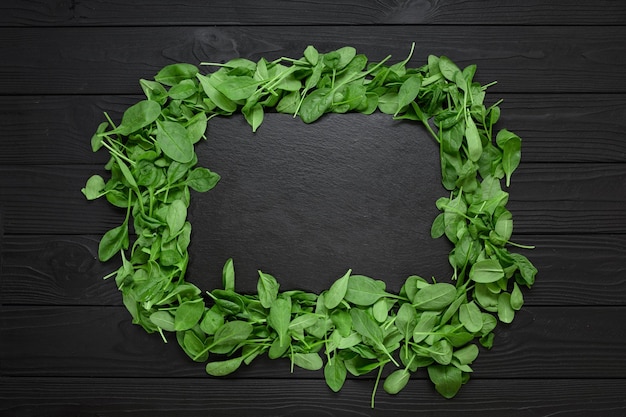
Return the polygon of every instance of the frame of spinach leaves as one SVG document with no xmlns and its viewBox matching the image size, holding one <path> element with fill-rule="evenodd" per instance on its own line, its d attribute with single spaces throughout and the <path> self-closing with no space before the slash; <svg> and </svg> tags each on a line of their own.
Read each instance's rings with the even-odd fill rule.
<svg viewBox="0 0 626 417">
<path fill-rule="evenodd" d="M 117 126 L 108 115 L 90 141 L 94 152 L 104 148 L 110 153 L 108 181 L 98 174 L 90 177 L 82 191 L 89 201 L 104 196 L 109 203 L 126 211 L 123 223 L 105 233 L 99 244 L 98 257 L 103 262 L 120 255 L 122 266 L 106 277 L 113 277 L 134 322 L 149 332 L 174 333 L 179 344 L 192 360 L 205 363 L 209 375 L 224 376 L 264 354 L 271 358 L 289 358 L 292 366 L 323 371 L 326 383 L 334 391 L 340 390 L 348 374 L 356 376 L 377 372 L 371 405 L 386 365 L 395 369 L 384 378 L 384 391 L 397 394 L 419 368 L 425 368 L 438 393 L 451 399 L 468 379 L 479 350 L 476 342 L 487 348 L 492 347 L 496 322 L 510 323 L 524 302 L 520 286 L 532 286 L 537 270 L 525 256 L 508 251 L 510 247 L 526 247 L 510 241 L 513 228 L 512 213 L 506 209 L 509 194 L 502 189 L 502 181 L 508 187 L 521 158 L 521 138 L 506 129 L 493 132 L 500 115 L 499 102 L 486 108 L 484 102 L 487 86 L 474 82 L 475 64 L 462 69 L 445 56 L 429 56 L 426 64 L 417 68 L 406 67 L 413 53 L 414 44 L 406 60 L 387 66 L 388 57 L 374 64 L 350 46 L 322 54 L 309 45 L 300 59 L 282 57 L 273 61 L 238 58 L 224 63 L 201 63 L 216 70 L 202 75 L 197 66 L 184 63 L 167 65 L 151 80 L 139 80 L 146 98 L 128 108 Z M 422 124 L 439 144 L 442 184 L 451 193 L 435 202 L 440 212 L 431 227 L 432 238 L 445 237 L 454 245 L 448 258 L 453 270 L 451 283 L 425 279 L 416 275 L 408 277 L 398 294 L 387 292 L 385 282 L 348 271 L 320 295 L 297 290 L 281 291 L 275 277 L 260 270 L 256 294 L 241 294 L 235 291 L 235 269 L 231 258 L 223 266 L 223 288 L 205 292 L 185 280 L 192 226 L 186 217 L 192 191 L 207 192 L 221 179 L 218 174 L 198 165 L 195 144 L 204 138 L 209 119 L 241 112 L 254 131 L 260 126 L 267 109 L 299 116 L 307 124 L 327 113 L 380 112 Z M 131 245 L 130 225 L 136 237 Z"/>
</svg>

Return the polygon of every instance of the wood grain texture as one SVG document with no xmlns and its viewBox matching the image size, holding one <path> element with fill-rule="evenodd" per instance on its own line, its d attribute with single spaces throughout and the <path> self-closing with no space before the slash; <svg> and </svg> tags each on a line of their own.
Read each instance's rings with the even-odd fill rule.
<svg viewBox="0 0 626 417">
<path fill-rule="evenodd" d="M 352 182 L 338 180 L 323 183 L 310 177 L 308 183 L 301 182 L 311 169 L 317 169 L 331 178 L 345 167 L 333 165 L 331 160 L 323 160 L 312 154 L 313 160 L 304 161 L 305 154 L 299 152 L 297 164 L 293 165 L 293 154 L 282 152 L 271 160 L 262 183 L 252 175 L 263 170 L 263 164 L 235 172 L 242 160 L 232 161 L 214 158 L 208 167 L 223 176 L 225 186 L 194 198 L 190 207 L 190 218 L 194 226 L 200 230 L 222 227 L 238 222 L 244 225 L 257 221 L 254 231 L 262 232 L 261 223 L 279 225 L 281 232 L 299 234 L 318 227 L 331 231 L 330 225 L 319 223 L 326 216 L 337 216 L 335 222 L 346 222 L 361 226 L 368 223 L 393 225 L 397 218 L 409 223 L 413 222 L 410 230 L 428 226 L 437 213 L 433 203 L 438 197 L 444 195 L 437 172 L 431 169 L 425 178 L 409 177 L 390 188 L 385 181 L 398 177 L 389 169 L 357 200 L 339 200 L 338 206 L 331 197 L 345 193 L 358 197 Z M 509 208 L 514 216 L 515 234 L 626 233 L 626 164 L 521 164 L 512 181 Z M 106 175 L 102 168 L 89 166 L 0 166 L 0 194 L 5 234 L 101 234 L 122 223 L 124 213 L 108 204 L 105 200 L 87 201 L 80 191 L 89 177 L 94 174 Z M 286 172 L 284 176 L 270 175 L 270 167 L 290 162 L 296 171 Z M 382 172 L 394 162 L 381 160 L 377 162 Z M 361 148 L 354 151 L 363 151 L 356 160 L 366 161 L 368 153 Z M 351 214 L 357 208 L 362 215 L 358 219 Z M 248 235 L 248 230 L 239 229 L 232 232 Z M 266 197 L 270 195 L 280 198 L 274 202 Z M 260 155 L 248 153 L 250 160 Z M 414 170 L 408 168 L 407 173 L 417 175 Z M 407 194 L 407 190 L 420 190 L 413 194 Z M 369 231 L 361 229 L 364 239 Z M 294 224 L 308 219 L 308 224 Z M 308 205 L 297 205 L 298 199 Z M 290 201 L 290 195 L 299 197 Z M 229 210 L 219 211 L 218 206 Z M 326 162 L 323 167 L 315 164 Z"/>
<path fill-rule="evenodd" d="M 103 281 L 102 277 L 119 268 L 119 260 L 101 264 L 96 258 L 99 236 L 65 235 L 44 236 L 36 235 L 11 235 L 5 237 L 0 270 L 0 305 L 43 305 L 122 306 L 121 296 L 113 281 Z M 527 235 L 524 240 L 537 246 L 534 250 L 522 251 L 540 271 L 535 286 L 525 294 L 525 306 L 626 306 L 626 262 L 623 256 L 626 251 L 626 235 Z M 284 289 L 306 287 L 318 292 L 329 287 L 338 272 L 345 272 L 341 269 L 356 263 L 356 259 L 335 257 L 315 260 L 319 265 L 312 269 L 305 269 L 291 256 L 271 256 L 262 260 L 235 256 L 238 289 L 243 292 L 253 292 L 256 285 L 256 270 L 262 266 L 279 278 Z M 222 263 L 233 254 L 220 247 L 212 247 L 199 236 L 195 236 L 190 250 L 191 260 L 186 279 L 206 290 L 220 286 Z M 394 262 L 407 268 L 415 268 L 409 272 L 429 276 L 429 271 L 442 280 L 450 275 L 446 257 L 448 246 L 441 240 L 425 242 L 414 255 L 419 261 L 409 262 L 400 258 L 394 258 Z M 397 289 L 406 277 L 399 272 L 394 272 L 388 263 L 381 263 L 378 258 L 371 262 L 358 265 L 363 272 L 377 278 L 386 278 L 391 289 Z M 312 271 L 316 272 L 314 280 L 303 280 Z M 376 270 L 390 268 L 380 272 Z"/>
<path fill-rule="evenodd" d="M 626 411 L 626 400 L 623 395 L 626 385 L 623 380 L 597 379 L 592 382 L 582 379 L 549 380 L 537 379 L 509 380 L 487 379 L 474 380 L 463 388 L 453 402 L 437 397 L 428 381 L 422 380 L 410 381 L 407 387 L 397 396 L 389 396 L 381 391 L 376 396 L 376 409 L 369 409 L 371 381 L 349 380 L 339 394 L 328 394 L 328 388 L 319 385 L 321 381 L 282 379 L 228 380 L 206 378 L 192 379 L 159 379 L 129 378 L 113 381 L 106 378 L 0 378 L 0 413 L 7 417 L 48 417 L 64 415 L 111 417 L 120 415 L 162 417 L 183 413 L 187 416 L 231 417 L 235 415 L 243 417 L 315 417 L 319 416 L 336 417 L 454 415 L 474 417 L 516 417 L 565 415 L 575 417 L 594 415 L 606 417 L 621 417 Z M 318 401 L 322 397 L 330 398 L 326 401 Z"/>
<path fill-rule="evenodd" d="M 589 4 L 568 0 L 553 1 L 548 3 L 536 0 L 521 3 L 510 0 L 490 1 L 487 7 L 482 1 L 441 1 L 351 0 L 325 0 L 305 1 L 299 0 L 284 2 L 274 0 L 261 3 L 251 0 L 236 1 L 220 0 L 208 3 L 197 0 L 178 3 L 173 8 L 171 2 L 163 0 L 130 3 L 119 0 L 84 0 L 28 1 L 10 0 L 2 3 L 0 10 L 0 26 L 95 26 L 118 25 L 146 26 L 157 25 L 264 25 L 268 23 L 284 25 L 302 24 L 306 25 L 317 24 L 361 25 L 376 24 L 453 24 L 457 25 L 496 24 L 568 25 L 579 24 L 622 24 L 626 16 L 626 9 L 620 1 L 603 0 Z"/>
<path fill-rule="evenodd" d="M 626 46 L 613 40 L 626 38 L 626 26 L 591 26 L 582 31 L 575 27 L 522 26 L 502 28 L 497 26 L 435 26 L 345 27 L 340 36 L 326 27 L 291 28 L 291 35 L 286 38 L 284 28 L 273 26 L 254 27 L 164 27 L 56 28 L 0 28 L 0 56 L 11 56 L 11 61 L 0 61 L 0 94 L 136 94 L 141 92 L 137 80 L 152 76 L 165 65 L 177 62 L 199 63 L 203 61 L 219 62 L 238 57 L 256 60 L 261 58 L 300 57 L 305 47 L 311 43 L 324 52 L 350 44 L 374 62 L 392 54 L 394 62 L 401 61 L 408 53 L 412 41 L 417 43 L 413 60 L 418 66 L 424 64 L 429 54 L 446 55 L 462 67 L 476 63 L 480 69 L 475 79 L 483 83 L 500 80 L 491 90 L 498 93 L 513 92 L 536 93 L 576 92 L 597 93 L 626 93 L 626 80 L 623 76 L 623 68 L 626 63 Z M 40 75 L 39 68 L 45 68 L 45 78 Z"/>
<path fill-rule="evenodd" d="M 461 0 L 294 0 L 288 1 L 168 0 L 7 0 L 0 3 L 0 391 L 0 416 L 283 416 L 589 416 L 622 416 L 626 414 L 626 215 L 626 77 L 626 3 L 612 0 L 497 1 Z M 488 90 L 488 102 L 503 98 L 501 125 L 523 137 L 523 160 L 510 188 L 516 242 L 536 245 L 536 250 L 522 250 L 539 268 L 536 285 L 524 294 L 526 303 L 511 326 L 498 326 L 494 349 L 481 352 L 470 381 L 451 402 L 438 396 L 422 370 L 397 397 L 378 392 L 374 411 L 368 406 L 375 375 L 350 379 L 337 395 L 325 386 L 321 372 L 289 371 L 289 362 L 261 359 L 226 379 L 210 378 L 183 353 L 171 336 L 169 344 L 133 325 L 113 282 L 100 278 L 116 268 L 118 261 L 101 264 L 96 258 L 99 235 L 119 223 L 124 215 L 102 201 L 87 202 L 79 191 L 89 175 L 102 172 L 107 154 L 90 152 L 89 138 L 107 110 L 115 120 L 142 95 L 138 79 L 151 77 L 164 65 L 176 62 L 224 61 L 235 57 L 258 58 L 298 57 L 309 43 L 324 52 L 351 44 L 374 61 L 392 53 L 392 63 L 404 58 L 414 40 L 417 48 L 410 65 L 422 65 L 429 54 L 449 56 L 461 66 L 477 63 L 480 83 L 499 82 Z M 256 136 L 240 117 L 212 120 L 207 144 L 200 145 L 201 163 L 223 174 L 222 183 L 211 193 L 193 198 L 190 212 L 194 233 L 188 278 L 205 290 L 217 286 L 224 259 L 234 255 L 239 290 L 253 291 L 258 268 L 276 274 L 284 288 L 324 289 L 350 266 L 383 280 L 395 291 L 410 272 L 448 277 L 447 242 L 427 237 L 436 197 L 442 195 L 433 141 L 409 123 L 398 123 L 383 115 L 332 115 L 311 126 L 283 115 L 269 114 Z"/>
<path fill-rule="evenodd" d="M 122 307 L 17 307 L 4 306 L 0 324 L 0 356 L 3 360 L 2 371 L 4 376 L 162 377 L 200 377 L 205 375 L 204 366 L 193 362 L 184 354 L 171 335 L 166 345 L 157 334 L 148 334 L 140 327 L 131 324 L 128 312 Z M 626 354 L 623 348 L 626 338 L 626 307 L 523 307 L 511 325 L 500 325 L 497 330 L 494 346 L 490 351 L 483 351 L 473 365 L 475 378 L 519 379 L 525 378 L 622 378 L 626 370 Z M 283 378 L 316 378 L 323 385 L 323 372 L 297 369 L 290 375 L 288 359 L 270 361 L 264 355 L 228 378 L 261 378 L 276 374 Z M 422 379 L 426 375 L 422 373 L 417 376 Z M 40 344 L 45 339 L 45 348 Z"/>
<path fill-rule="evenodd" d="M 488 91 L 487 97 L 489 105 L 500 99 L 504 100 L 500 106 L 502 111 L 498 127 L 513 131 L 523 138 L 523 162 L 626 162 L 626 139 L 623 134 L 626 129 L 626 94 L 543 94 L 539 96 L 530 94 L 492 94 Z M 141 99 L 141 95 L 119 96 L 91 96 L 56 95 L 52 96 L 0 96 L 0 164 L 21 165 L 105 164 L 109 156 L 104 152 L 92 153 L 89 139 L 107 112 L 114 121 L 119 121 L 124 110 Z M 324 116 L 333 119 L 333 128 L 345 135 L 354 135 L 356 125 L 360 135 L 374 126 L 383 128 L 385 135 L 381 140 L 393 140 L 393 131 L 400 123 L 387 115 L 377 113 L 369 116 L 354 114 Z M 262 129 L 280 133 L 287 129 L 295 136 L 310 135 L 314 128 L 301 122 L 292 123 L 289 115 L 267 113 Z M 223 135 L 252 137 L 250 128 L 234 118 L 221 118 L 210 121 L 208 137 L 213 138 Z M 23 152 L 20 146 L 28 143 L 29 153 Z M 422 126 L 404 121 L 416 129 L 421 130 Z"/>
</svg>

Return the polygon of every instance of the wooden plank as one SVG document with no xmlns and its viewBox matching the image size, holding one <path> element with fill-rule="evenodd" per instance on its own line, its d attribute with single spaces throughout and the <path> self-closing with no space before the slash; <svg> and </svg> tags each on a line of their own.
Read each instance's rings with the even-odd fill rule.
<svg viewBox="0 0 626 417">
<path fill-rule="evenodd" d="M 206 377 L 203 365 L 191 361 L 182 351 L 170 333 L 168 338 L 170 342 L 165 345 L 158 334 L 148 334 L 140 327 L 131 324 L 128 312 L 122 307 L 17 307 L 3 306 L 0 318 L 0 370 L 4 376 L 174 377 Z M 626 342 L 626 306 L 617 307 L 525 307 L 518 312 L 512 325 L 499 325 L 492 350 L 481 352 L 473 366 L 475 378 L 521 379 L 526 378 L 623 378 L 626 368 L 625 353 L 623 347 Z M 290 375 L 290 360 L 270 360 L 262 356 L 249 366 L 240 369 L 231 377 L 245 379 L 271 376 L 323 379 L 322 372 L 297 369 Z"/>
<path fill-rule="evenodd" d="M 269 232 L 265 225 L 278 227 L 271 234 L 287 234 L 284 243 L 307 234 L 312 229 L 323 237 L 325 228 L 332 236 L 335 225 L 356 233 L 352 238 L 360 240 L 373 238 L 373 233 L 388 225 L 390 233 L 400 236 L 409 231 L 426 230 L 437 213 L 434 203 L 437 198 L 447 194 L 440 184 L 435 160 L 418 152 L 433 152 L 427 143 L 406 138 L 393 146 L 404 146 L 403 153 L 381 145 L 375 136 L 359 136 L 360 143 L 352 142 L 349 150 L 342 142 L 340 153 L 330 143 L 343 138 L 323 137 L 330 142 L 311 142 L 306 146 L 302 143 L 310 138 L 278 137 L 275 129 L 267 129 L 246 146 L 233 146 L 229 141 L 247 140 L 241 137 L 211 141 L 211 146 L 199 151 L 201 161 L 210 161 L 208 167 L 223 176 L 219 186 L 210 192 L 193 198 L 189 213 L 192 222 L 202 235 L 240 233 L 239 240 Z M 626 233 L 626 214 L 623 209 L 626 199 L 626 165 L 622 164 L 522 164 L 513 177 L 509 207 L 513 214 L 517 234 Z M 79 191 L 92 174 L 106 175 L 102 167 L 82 166 L 9 166 L 0 166 L 0 195 L 5 234 L 100 234 L 122 223 L 124 213 L 108 204 L 104 199 L 88 202 Z M 221 146 L 230 151 L 218 151 L 212 159 L 211 152 Z M 274 136 L 271 142 L 263 142 L 267 135 Z M 248 232 L 237 224 L 253 227 Z M 317 127 L 333 126 L 322 121 Z M 406 190 L 420 190 L 413 194 Z"/>
<path fill-rule="evenodd" d="M 296 0 L 287 2 L 273 1 L 257 2 L 250 0 L 241 0 L 234 4 L 227 0 L 213 1 L 209 4 L 199 1 L 188 0 L 173 7 L 168 1 L 160 0 L 151 2 L 150 7 L 138 7 L 122 1 L 89 0 L 58 2 L 41 2 L 11 0 L 3 2 L 0 8 L 0 26 L 56 26 L 63 25 L 78 26 L 131 25 L 135 26 L 154 25 L 260 25 L 269 23 L 281 25 L 335 24 L 350 25 L 387 24 L 504 24 L 557 25 L 622 24 L 626 17 L 626 9 L 621 2 L 605 0 L 592 3 L 566 0 L 547 3 L 536 0 L 521 3 L 510 0 L 491 1 L 488 8 L 481 1 L 407 2 L 365 0 L 361 1 L 347 0 L 338 1 L 324 0 L 308 1 Z"/>
<path fill-rule="evenodd" d="M 622 164 L 530 164 L 520 165 L 516 174 L 517 178 L 512 180 L 509 191 L 511 195 L 508 207 L 513 213 L 515 226 L 521 235 L 538 223 L 543 225 L 542 234 L 562 234 L 586 232 L 623 233 L 621 213 L 623 205 L 618 196 L 626 192 L 626 183 L 622 175 L 626 173 L 626 167 Z M 597 229 L 589 224 L 589 221 L 597 223 L 599 217 L 607 221 Z M 534 212 L 540 207 L 540 212 Z"/>
<path fill-rule="evenodd" d="M 626 412 L 626 400 L 623 394 L 626 384 L 625 379 L 597 379 L 592 382 L 580 379 L 554 380 L 537 379 L 511 380 L 473 380 L 462 388 L 459 394 L 449 402 L 436 394 L 427 380 L 411 381 L 398 396 L 389 396 L 380 390 L 376 396 L 375 409 L 369 409 L 371 381 L 347 381 L 340 393 L 334 395 L 318 381 L 285 379 L 238 380 L 224 379 L 152 379 L 132 378 L 118 379 L 96 378 L 0 378 L 0 413 L 7 416 L 80 415 L 116 416 L 122 414 L 132 416 L 166 416 L 183 413 L 189 417 L 210 415 L 214 417 L 249 416 L 261 417 L 304 416 L 354 417 L 359 416 L 409 416 L 423 414 L 443 416 L 462 415 L 470 417 L 500 417 L 547 416 L 557 414 L 582 417 L 590 415 L 621 416 Z"/>
<path fill-rule="evenodd" d="M 152 77 L 162 66 L 175 62 L 219 62 L 236 57 L 273 59 L 281 56 L 298 57 L 309 43 L 324 52 L 346 45 L 354 46 L 374 62 L 391 54 L 395 63 L 407 55 L 412 42 L 418 42 L 412 63 L 419 66 L 423 64 L 429 54 L 447 55 L 461 66 L 476 64 L 480 67 L 476 80 L 484 83 L 499 80 L 492 90 L 499 93 L 510 92 L 599 92 L 626 93 L 626 81 L 622 74 L 626 56 L 624 44 L 614 40 L 626 38 L 626 26 L 547 27 L 543 26 L 515 26 L 505 31 L 499 26 L 358 26 L 349 28 L 324 26 L 302 27 L 261 26 L 257 27 L 132 27 L 84 28 L 0 28 L 0 56 L 9 56 L 13 59 L 0 62 L 0 94 L 140 94 L 138 79 Z M 45 77 L 41 77 L 41 68 L 46 68 Z"/>
<path fill-rule="evenodd" d="M 101 263 L 97 259 L 97 248 L 100 236 L 80 236 L 76 235 L 54 236 L 9 235 L 4 237 L 2 245 L 2 262 L 0 266 L 0 304 L 29 304 L 44 305 L 49 304 L 72 305 L 80 304 L 87 305 L 121 305 L 120 295 L 113 281 L 104 283 L 102 278 L 113 270 L 113 265 Z"/>
<path fill-rule="evenodd" d="M 121 297 L 113 281 L 103 282 L 102 278 L 119 267 L 119 261 L 100 263 L 96 259 L 99 236 L 71 236 L 9 235 L 4 238 L 0 276 L 0 305 L 107 305 L 122 306 Z M 529 306 L 572 306 L 576 305 L 617 306 L 624 305 L 626 261 L 623 256 L 626 250 L 626 235 L 579 235 L 553 236 L 531 235 L 523 239 L 536 245 L 536 249 L 522 252 L 531 259 L 539 271 L 536 284 L 531 291 L 525 293 L 525 303 Z M 317 265 L 304 269 L 297 258 L 283 253 L 275 254 L 263 260 L 234 256 L 237 273 L 237 288 L 243 292 L 254 292 L 256 287 L 256 271 L 263 263 L 265 270 L 279 277 L 283 290 L 308 287 L 312 291 L 319 292 L 328 288 L 337 273 L 347 266 L 357 266 L 363 273 L 386 279 L 390 289 L 397 290 L 405 279 L 403 272 L 437 276 L 441 279 L 450 275 L 446 255 L 448 248 L 439 240 L 424 243 L 415 254 L 415 258 L 410 261 L 394 255 L 389 263 L 376 257 L 377 264 L 357 264 L 358 258 L 333 256 L 325 258 L 315 258 Z M 194 235 L 194 241 L 190 249 L 191 261 L 186 278 L 205 290 L 220 286 L 222 262 L 234 255 L 221 247 L 209 247 L 199 235 Z M 403 271 L 398 271 L 398 265 L 402 265 Z M 306 276 L 315 276 L 314 281 Z"/>
<path fill-rule="evenodd" d="M 490 103 L 503 98 L 501 120 L 498 126 L 515 132 L 523 138 L 523 162 L 626 162 L 626 140 L 623 134 L 626 129 L 626 94 L 543 94 L 539 96 L 531 94 L 495 94 L 490 96 Z M 124 110 L 143 98 L 139 95 L 123 96 L 80 96 L 0 96 L 0 164 L 20 165 L 25 164 L 58 165 L 94 163 L 104 164 L 109 157 L 104 151 L 94 154 L 91 150 L 89 139 L 107 111 L 114 121 L 119 121 Z M 325 118 L 334 118 L 333 127 L 348 135 L 354 132 L 355 125 L 364 133 L 372 126 L 383 126 L 386 133 L 399 125 L 390 116 L 377 113 L 366 117 L 352 114 L 340 115 L 329 114 Z M 224 135 L 249 135 L 250 128 L 230 118 L 211 120 L 209 137 Z M 281 125 L 267 121 L 276 119 L 290 122 L 290 115 L 266 114 L 262 129 L 267 130 Z M 288 129 L 296 136 L 309 135 L 311 127 L 302 123 L 289 123 Z M 28 144 L 29 153 L 23 151 L 22 144 Z"/>
</svg>

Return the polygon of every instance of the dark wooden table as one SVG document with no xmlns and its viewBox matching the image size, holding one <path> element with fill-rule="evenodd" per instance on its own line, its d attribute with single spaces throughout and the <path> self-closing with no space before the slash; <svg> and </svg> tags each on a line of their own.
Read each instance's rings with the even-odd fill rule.
<svg viewBox="0 0 626 417">
<path fill-rule="evenodd" d="M 624 416 L 626 407 L 626 3 L 619 1 L 356 1 L 149 1 L 59 0 L 39 1 L 5 0 L 0 5 L 0 413 L 4 416 L 289 416 L 425 415 L 506 416 Z M 107 112 L 116 120 L 128 106 L 141 99 L 140 78 L 151 78 L 162 66 L 176 62 L 223 61 L 234 57 L 258 58 L 299 57 L 309 43 L 324 52 L 349 44 L 375 61 L 391 53 L 397 62 L 407 55 L 411 42 L 417 42 L 411 65 L 420 66 L 430 54 L 449 56 L 460 65 L 478 64 L 478 82 L 499 81 L 487 94 L 491 103 L 503 97 L 501 125 L 523 137 L 523 159 L 510 188 L 515 227 L 514 240 L 537 248 L 525 252 L 539 269 L 536 286 L 525 292 L 526 304 L 511 325 L 499 325 L 493 350 L 480 353 L 472 379 L 452 401 L 438 396 L 423 371 L 396 397 L 379 392 L 374 411 L 368 405 L 374 376 L 349 380 L 338 395 L 326 388 L 321 372 L 289 371 L 289 361 L 260 360 L 225 379 L 210 378 L 183 354 L 175 342 L 165 343 L 132 324 L 113 282 L 101 278 L 118 267 L 115 260 L 101 265 L 96 256 L 99 237 L 124 217 L 101 201 L 87 202 L 79 191 L 90 174 L 102 172 L 108 155 L 90 152 L 90 137 Z M 381 115 L 331 115 L 310 126 L 284 115 L 269 114 L 259 132 L 253 135 L 241 116 L 211 121 L 208 142 L 199 148 L 200 162 L 223 175 L 221 187 L 194 198 L 190 211 L 194 232 L 189 279 L 205 290 L 218 286 L 222 263 L 234 257 L 240 291 L 254 291 L 257 268 L 274 274 L 285 288 L 321 291 L 348 268 L 386 281 L 395 290 L 410 273 L 448 277 L 447 244 L 427 237 L 440 195 L 436 147 L 421 127 Z"/>
</svg>

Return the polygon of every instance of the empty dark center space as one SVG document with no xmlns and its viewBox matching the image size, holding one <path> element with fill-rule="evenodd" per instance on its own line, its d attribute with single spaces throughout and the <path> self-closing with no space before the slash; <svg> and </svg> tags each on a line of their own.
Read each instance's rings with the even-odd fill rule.
<svg viewBox="0 0 626 417">
<path fill-rule="evenodd" d="M 233 257 L 238 291 L 255 292 L 258 270 L 275 275 L 283 290 L 296 289 L 318 292 L 326 288 L 348 270 L 386 281 L 389 288 L 397 291 L 409 274 L 446 279 L 451 275 L 447 259 L 450 244 L 443 239 L 433 240 L 430 236 L 431 224 L 438 212 L 435 206 L 436 199 L 447 194 L 441 185 L 438 146 L 419 123 L 395 120 L 385 114 L 329 114 L 310 126 L 288 115 L 268 114 L 257 132 L 253 134 L 241 116 L 210 120 L 206 143 L 197 145 L 199 164 L 219 173 L 222 178 L 216 188 L 205 194 L 193 194 L 189 217 L 193 227 L 188 279 L 203 288 L 219 287 L 223 262 Z"/>
</svg>

